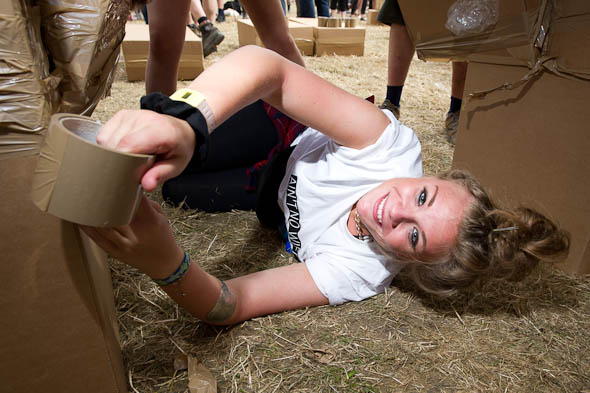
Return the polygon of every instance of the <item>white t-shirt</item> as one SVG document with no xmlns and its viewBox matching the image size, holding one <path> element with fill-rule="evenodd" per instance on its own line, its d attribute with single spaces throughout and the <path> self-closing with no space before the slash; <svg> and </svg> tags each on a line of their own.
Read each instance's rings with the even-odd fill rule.
<svg viewBox="0 0 590 393">
<path fill-rule="evenodd" d="M 374 242 L 365 242 L 355 238 L 347 229 L 347 221 L 352 207 L 363 195 L 383 182 L 396 177 L 422 177 L 421 146 L 413 131 L 399 122 L 389 111 L 383 111 L 392 121 L 374 144 L 359 150 L 339 145 L 318 131 L 310 128 L 305 131 L 293 142 L 296 146 L 289 159 L 285 176 L 279 188 L 278 201 L 284 213 L 291 246 L 296 257 L 305 263 L 316 285 L 331 304 L 362 300 L 384 291 L 401 268 L 390 256 L 385 256 Z"/>
</svg>

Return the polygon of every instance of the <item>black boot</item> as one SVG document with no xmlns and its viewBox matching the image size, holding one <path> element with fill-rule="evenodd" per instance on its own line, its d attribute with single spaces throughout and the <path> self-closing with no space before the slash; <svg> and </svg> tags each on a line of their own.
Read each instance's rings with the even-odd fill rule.
<svg viewBox="0 0 590 393">
<path fill-rule="evenodd" d="M 206 57 L 217 50 L 217 46 L 224 40 L 224 36 L 210 21 L 206 21 L 198 26 L 198 29 L 201 33 L 204 57 Z"/>
</svg>

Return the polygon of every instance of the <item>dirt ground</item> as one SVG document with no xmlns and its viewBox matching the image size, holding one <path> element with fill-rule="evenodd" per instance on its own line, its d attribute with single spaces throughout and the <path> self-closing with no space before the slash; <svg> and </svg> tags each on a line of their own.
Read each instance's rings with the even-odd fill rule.
<svg viewBox="0 0 590 393">
<path fill-rule="evenodd" d="M 187 356 L 199 359 L 215 378 L 220 392 L 590 392 L 590 279 L 569 277 L 551 266 L 542 266 L 521 283 L 487 283 L 470 292 L 443 301 L 419 294 L 405 277 L 399 277 L 386 293 L 362 302 L 294 311 L 258 318 L 227 328 L 214 328 L 203 324 L 180 309 L 149 279 L 119 262 L 111 261 L 121 338 L 130 392 L 188 392 L 187 370 L 175 364 Z M 205 269 L 223 279 L 293 262 L 275 234 L 260 227 L 253 212 L 234 212 L 219 214 L 177 210 L 166 207 L 178 241 Z M 441 131 L 450 96 L 450 63 L 427 63 L 414 59 L 402 97 L 402 121 L 414 129 L 422 143 L 425 173 L 433 173 L 450 168 L 453 151 Z M 388 28 L 384 26 L 368 26 L 363 57 L 304 57 L 307 67 L 331 82 L 361 97 L 374 95 L 378 104 L 385 96 Z M 110 96 L 101 102 L 93 117 L 106 122 L 118 109 L 137 108 L 145 83 L 127 83 L 122 62 Z M 218 51 L 205 59 L 207 67 L 238 46 L 236 20 L 218 25 L 226 36 Z M 150 198 L 162 202 L 157 191 Z"/>
</svg>

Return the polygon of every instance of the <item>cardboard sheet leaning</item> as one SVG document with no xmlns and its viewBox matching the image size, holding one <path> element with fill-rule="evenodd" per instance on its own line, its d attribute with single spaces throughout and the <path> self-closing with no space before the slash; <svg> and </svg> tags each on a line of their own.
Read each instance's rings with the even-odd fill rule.
<svg viewBox="0 0 590 393">
<path fill-rule="evenodd" d="M 87 117 L 69 114 L 57 114 L 52 116 L 47 136 L 41 149 L 38 164 L 33 176 L 32 189 L 32 199 L 34 204 L 41 209 L 67 221 L 90 226 L 109 227 L 125 225 L 130 222 L 137 208 L 142 193 L 140 178 L 153 162 L 153 156 L 123 153 L 100 146 L 95 142 L 101 124 Z"/>
</svg>

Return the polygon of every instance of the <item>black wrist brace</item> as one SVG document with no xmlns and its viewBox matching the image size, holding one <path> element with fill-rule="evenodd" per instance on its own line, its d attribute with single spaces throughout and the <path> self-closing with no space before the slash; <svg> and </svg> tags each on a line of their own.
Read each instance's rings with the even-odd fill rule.
<svg viewBox="0 0 590 393">
<path fill-rule="evenodd" d="M 206 159 L 209 148 L 209 132 L 206 118 L 204 116 L 198 108 L 192 106 L 185 102 L 172 100 L 167 96 L 159 92 L 154 92 L 140 98 L 140 105 L 141 109 L 151 110 L 158 113 L 167 115 L 184 120 L 190 125 L 194 132 L 196 137 L 195 150 L 193 154 L 192 160 L 196 160 L 202 162 Z"/>
</svg>

